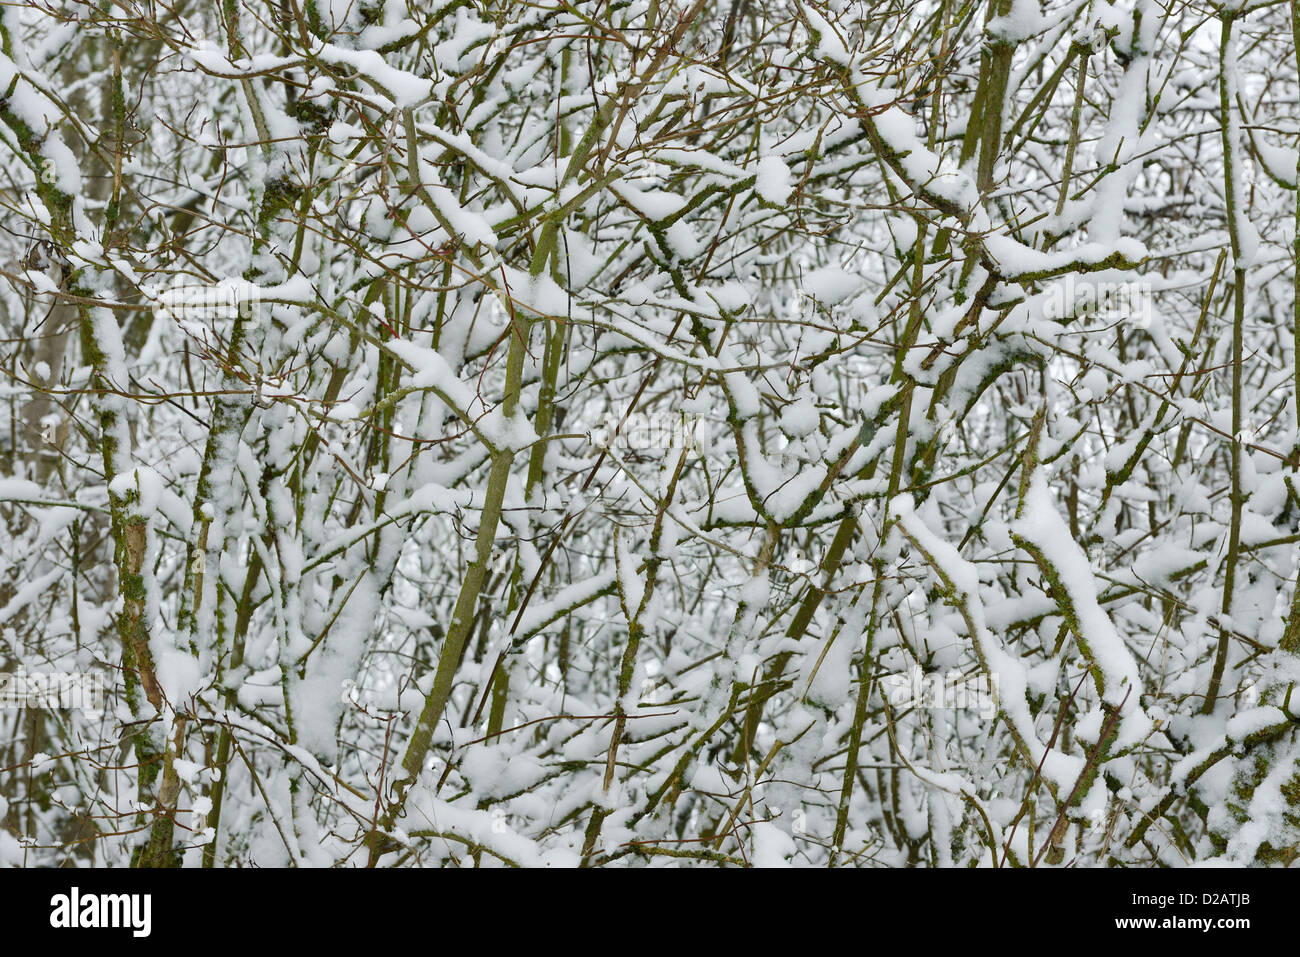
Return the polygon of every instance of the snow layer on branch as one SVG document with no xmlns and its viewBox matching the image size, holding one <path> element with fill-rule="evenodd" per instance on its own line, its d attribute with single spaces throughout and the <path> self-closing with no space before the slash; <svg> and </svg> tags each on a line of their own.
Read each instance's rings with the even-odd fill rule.
<svg viewBox="0 0 1300 957">
<path fill-rule="evenodd" d="M 755 190 L 763 200 L 773 205 L 783 205 L 789 197 L 794 188 L 791 179 L 790 170 L 778 155 L 770 155 L 762 158 L 757 166 Z"/>
<path fill-rule="evenodd" d="M 966 210 L 973 209 L 979 198 L 975 183 L 968 174 L 951 165 L 945 165 L 942 158 L 926 147 L 917 133 L 914 119 L 896 104 L 897 92 L 873 86 L 874 81 L 863 77 L 858 84 L 858 95 L 873 112 L 872 123 L 889 148 L 893 150 L 912 184 Z"/>
<path fill-rule="evenodd" d="M 850 298 L 865 286 L 863 278 L 844 269 L 834 266 L 827 266 L 804 273 L 802 286 L 806 294 L 827 305 L 836 305 Z"/>
<path fill-rule="evenodd" d="M 435 350 L 403 340 L 394 339 L 384 342 L 385 346 L 413 370 L 410 383 L 413 388 L 431 390 L 453 409 L 496 449 L 522 449 L 537 441 L 538 435 L 517 408 L 511 418 L 504 417 L 500 408 L 487 411 L 484 401 L 475 390 L 459 378 L 442 356 Z"/>
<path fill-rule="evenodd" d="M 1027 492 L 1022 515 L 1011 527 L 1011 531 L 1036 548 L 1052 569 L 1057 583 L 1066 593 L 1057 599 L 1069 604 L 1088 654 L 1101 673 L 1105 701 L 1118 708 L 1123 701 L 1120 746 L 1134 744 L 1143 739 L 1151 728 L 1150 720 L 1141 710 L 1142 684 L 1136 661 L 1099 602 L 1096 580 L 1088 560 L 1055 507 L 1044 473 L 1040 469 L 1034 476 Z"/>
<path fill-rule="evenodd" d="M 397 108 L 411 107 L 430 97 L 433 87 L 433 81 L 394 67 L 387 63 L 382 55 L 372 50 L 351 50 L 324 42 L 314 52 L 315 56 L 327 63 L 350 66 L 373 82 L 393 98 Z"/>
<path fill-rule="evenodd" d="M 988 674 L 998 708 L 1014 729 L 1035 763 L 1042 762 L 1043 776 L 1061 790 L 1072 787 L 1083 767 L 1082 759 L 1048 749 L 1039 739 L 1028 700 L 1029 678 L 1026 669 L 988 628 L 979 591 L 979 576 L 974 565 L 963 558 L 954 546 L 934 533 L 916 513 L 910 495 L 902 494 L 890 501 L 890 508 L 909 537 L 919 545 L 933 561 L 939 573 L 951 583 L 957 593 L 954 597 L 966 610 L 974 629 L 971 636 L 982 663 Z"/>
<path fill-rule="evenodd" d="M 994 18 L 986 25 L 986 31 L 989 35 L 1008 42 L 1021 42 L 1033 36 L 1046 26 L 1047 20 L 1040 11 L 1038 0 L 1013 0 L 1011 10 L 1005 15 Z"/>
<path fill-rule="evenodd" d="M 1114 244 L 1088 243 L 1073 249 L 1051 252 L 1042 252 L 1019 242 L 1008 235 L 988 236 L 984 241 L 985 248 L 997 262 L 1003 275 L 1010 279 L 1038 274 L 1046 275 L 1073 269 L 1079 266 L 1095 266 L 1117 256 L 1135 264 L 1146 258 L 1147 250 L 1141 242 L 1130 238 L 1119 238 Z"/>
<path fill-rule="evenodd" d="M 808 4 L 801 4 L 801 10 L 817 42 L 816 53 L 819 58 L 828 59 L 844 67 L 850 67 L 852 60 L 850 52 L 833 27 L 821 14 L 817 9 Z"/>
<path fill-rule="evenodd" d="M 422 787 L 412 793 L 408 802 L 407 824 L 410 829 L 456 835 L 474 844 L 480 845 L 510 862 L 521 866 L 566 868 L 576 866 L 578 859 L 574 852 L 563 848 L 544 850 L 534 841 L 512 829 L 501 814 L 461 807 L 435 797 Z"/>
</svg>

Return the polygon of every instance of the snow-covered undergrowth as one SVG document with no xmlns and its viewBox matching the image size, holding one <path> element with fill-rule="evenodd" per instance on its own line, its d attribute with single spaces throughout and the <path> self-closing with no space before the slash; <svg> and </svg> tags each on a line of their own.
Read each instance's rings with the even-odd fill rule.
<svg viewBox="0 0 1300 957">
<path fill-rule="evenodd" d="M 0 439 L 0 863 L 21 865 L 1028 866 L 1291 864 L 1300 852 L 1300 602 L 1295 602 L 1300 523 L 1297 315 L 1297 4 L 1128 0 L 807 0 L 315 0 L 88 4 L 6 4 L 0 17 L 0 248 L 5 427 Z"/>
</svg>

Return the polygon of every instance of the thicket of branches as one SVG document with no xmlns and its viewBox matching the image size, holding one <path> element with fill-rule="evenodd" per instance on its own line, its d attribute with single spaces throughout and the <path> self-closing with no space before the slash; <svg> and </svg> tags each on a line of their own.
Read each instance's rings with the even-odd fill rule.
<svg viewBox="0 0 1300 957">
<path fill-rule="evenodd" d="M 24 2 L 0 14 L 0 317 L 7 424 L 0 439 L 0 672 L 104 676 L 103 708 L 0 708 L 0 863 L 34 865 L 520 865 L 1179 866 L 1207 859 L 1290 865 L 1300 853 L 1300 672 L 1297 222 L 1300 4 L 1105 0 L 702 0 Z"/>
</svg>

